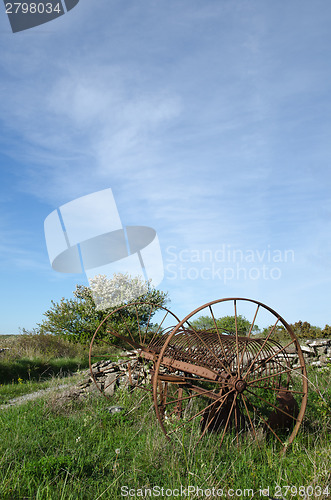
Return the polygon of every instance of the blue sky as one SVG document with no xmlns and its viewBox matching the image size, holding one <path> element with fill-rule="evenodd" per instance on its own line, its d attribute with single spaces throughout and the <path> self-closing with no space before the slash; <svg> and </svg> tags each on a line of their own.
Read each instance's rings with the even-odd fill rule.
<svg viewBox="0 0 331 500">
<path fill-rule="evenodd" d="M 55 273 L 49 264 L 43 226 L 46 216 L 64 203 L 104 188 L 112 188 L 123 224 L 151 226 L 158 232 L 166 272 L 160 288 L 169 292 L 171 309 L 181 317 L 208 300 L 231 296 L 251 297 L 272 306 L 289 322 L 305 320 L 322 327 L 331 322 L 330 301 L 331 269 L 331 211 L 330 182 L 331 83 L 330 44 L 331 5 L 325 1 L 296 0 L 285 2 L 209 0 L 111 1 L 82 1 L 67 14 L 44 25 L 13 35 L 4 8 L 0 3 L 0 169 L 0 213 L 1 333 L 17 333 L 19 327 L 31 328 L 41 321 L 52 300 L 71 297 L 77 283 L 88 284 L 85 275 Z M 224 248 L 228 251 L 225 259 L 219 258 Z"/>
</svg>

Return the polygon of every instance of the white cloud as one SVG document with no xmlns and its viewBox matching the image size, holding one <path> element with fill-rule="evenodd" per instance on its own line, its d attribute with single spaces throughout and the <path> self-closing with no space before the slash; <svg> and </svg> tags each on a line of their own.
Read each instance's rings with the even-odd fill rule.
<svg viewBox="0 0 331 500">
<path fill-rule="evenodd" d="M 311 255 L 310 263 L 325 263 L 329 257 L 320 250 L 329 243 L 318 223 L 323 220 L 325 234 L 330 232 L 330 215 L 327 209 L 329 174 L 329 93 L 330 71 L 325 52 L 329 35 L 330 9 L 303 6 L 298 0 L 280 11 L 274 4 L 248 2 L 228 3 L 214 1 L 151 2 L 110 5 L 108 0 L 101 0 L 97 7 L 83 2 L 60 20 L 21 36 L 12 37 L 0 55 L 4 98 L 0 100 L 0 115 L 3 126 L 2 149 L 20 165 L 15 186 L 24 195 L 49 206 L 51 211 L 66 202 L 104 188 L 112 187 L 123 224 L 145 224 L 156 228 L 162 245 L 176 244 L 179 248 L 201 246 L 213 248 L 221 243 L 257 248 L 270 244 L 278 248 L 292 247 L 301 252 L 299 262 L 294 266 L 300 282 L 305 256 Z M 261 290 L 272 297 L 285 292 L 275 283 L 275 292 L 268 292 L 266 284 L 236 283 L 229 288 Z M 19 241 L 8 234 L 1 239 L 7 256 Z M 196 294 L 177 289 L 190 284 L 184 282 L 175 289 L 181 301 Z M 207 299 L 209 286 L 198 291 Z"/>
</svg>

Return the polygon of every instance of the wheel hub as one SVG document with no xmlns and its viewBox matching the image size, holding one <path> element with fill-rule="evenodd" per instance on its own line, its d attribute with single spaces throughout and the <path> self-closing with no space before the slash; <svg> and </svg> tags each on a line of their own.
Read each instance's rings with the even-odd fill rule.
<svg viewBox="0 0 331 500">
<path fill-rule="evenodd" d="M 245 380 L 239 379 L 235 381 L 234 386 L 235 390 L 239 393 L 242 393 L 245 389 L 247 385 L 248 384 L 244 381 Z"/>
</svg>

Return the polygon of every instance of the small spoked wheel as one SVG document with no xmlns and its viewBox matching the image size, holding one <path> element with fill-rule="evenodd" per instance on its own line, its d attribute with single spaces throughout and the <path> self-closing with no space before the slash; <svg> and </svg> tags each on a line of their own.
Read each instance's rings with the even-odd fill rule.
<svg viewBox="0 0 331 500">
<path fill-rule="evenodd" d="M 178 323 L 165 340 L 155 367 L 155 375 L 153 383 L 153 395 L 156 414 L 165 435 L 171 440 L 177 440 L 191 447 L 202 443 L 221 447 L 230 442 L 261 446 L 265 440 L 274 439 L 284 451 L 292 442 L 299 430 L 306 408 L 308 387 L 305 364 L 299 343 L 291 328 L 279 314 L 260 302 L 243 298 L 230 298 L 210 302 L 195 310 Z"/>
<path fill-rule="evenodd" d="M 149 302 L 137 302 L 119 307 L 106 316 L 96 330 L 90 343 L 89 362 L 91 376 L 100 393 L 115 404 L 120 404 L 123 398 L 118 400 L 116 396 L 124 390 L 125 394 L 131 393 L 131 397 L 125 399 L 126 403 L 134 409 L 145 404 L 145 409 L 152 406 L 152 388 L 151 381 L 154 366 L 153 355 L 155 351 L 155 344 L 162 343 L 163 336 L 167 331 L 172 330 L 179 320 L 172 312 L 165 308 Z"/>
</svg>

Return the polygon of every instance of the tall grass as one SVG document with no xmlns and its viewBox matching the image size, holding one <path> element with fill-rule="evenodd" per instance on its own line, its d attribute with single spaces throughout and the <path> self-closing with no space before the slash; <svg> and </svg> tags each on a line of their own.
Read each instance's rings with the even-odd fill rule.
<svg viewBox="0 0 331 500">
<path fill-rule="evenodd" d="M 314 384 L 311 388 L 306 417 L 299 434 L 284 456 L 280 455 L 278 445 L 273 439 L 260 441 L 260 449 L 247 443 L 237 447 L 229 438 L 220 450 L 208 446 L 208 439 L 196 449 L 184 448 L 180 442 L 170 444 L 165 438 L 155 418 L 151 397 L 148 393 L 129 392 L 125 389 L 117 391 L 111 402 L 93 393 L 80 401 L 58 399 L 58 394 L 49 395 L 42 400 L 0 412 L 0 426 L 2 433 L 0 448 L 0 499 L 83 499 L 90 500 L 111 499 L 128 498 L 141 498 L 146 488 L 164 492 L 163 497 L 178 498 L 177 492 L 182 487 L 186 494 L 183 498 L 198 498 L 196 487 L 205 490 L 215 488 L 223 491 L 223 498 L 230 498 L 229 491 L 238 491 L 231 498 L 261 498 L 260 490 L 269 488 L 269 497 L 274 498 L 277 487 L 293 487 L 292 494 L 288 493 L 282 497 L 295 499 L 304 498 L 297 488 L 312 486 L 314 494 L 308 498 L 330 499 L 331 491 L 325 490 L 330 482 L 330 416 L 324 409 L 323 399 L 330 398 L 330 369 L 321 373 L 311 369 L 309 375 Z M 110 415 L 107 409 L 110 405 L 121 405 L 126 411 Z"/>
<path fill-rule="evenodd" d="M 0 354 L 0 384 L 14 383 L 20 381 L 28 381 L 43 380 L 58 375 L 65 376 L 88 366 L 88 362 L 87 347 L 78 344 L 74 344 L 53 335 L 29 334 L 8 337 L 1 341 L 1 347 L 7 347 L 8 349 Z"/>
<path fill-rule="evenodd" d="M 0 354 L 11 360 L 23 358 L 38 358 L 46 361 L 53 358 L 68 357 L 85 357 L 88 349 L 87 347 L 80 344 L 70 342 L 62 338 L 50 334 L 30 333 L 25 333 L 25 334 L 0 337 L 1 343 L 0 347 L 5 347 L 10 348 L 4 353 Z"/>
<path fill-rule="evenodd" d="M 331 370 L 329 366 L 322 371 L 308 367 L 310 389 L 305 419 L 298 435 L 284 456 L 280 456 L 278 443 L 272 439 L 261 439 L 258 447 L 247 440 L 236 446 L 229 433 L 221 449 L 210 446 L 217 436 L 209 434 L 196 448 L 178 441 L 171 444 L 166 439 L 156 421 L 151 394 L 137 391 L 118 390 L 110 402 L 98 394 L 92 392 L 82 399 L 61 398 L 58 389 L 33 402 L 0 410 L 0 500 L 36 499 L 40 500 L 69 499 L 91 500 L 108 499 L 140 498 L 154 488 L 155 497 L 178 498 L 182 487 L 183 498 L 198 498 L 198 493 L 218 490 L 223 492 L 223 498 L 263 498 L 262 489 L 267 490 L 270 497 L 298 499 L 307 498 L 331 498 L 330 479 L 331 462 L 330 431 Z M 0 358 L 1 396 L 5 402 L 14 391 L 18 394 L 45 386 L 45 382 L 33 382 L 47 379 L 53 373 L 70 373 L 87 362 L 87 349 L 47 336 L 27 336 L 11 339 L 11 349 Z M 111 415 L 108 410 L 109 405 L 120 405 L 125 411 Z M 286 486 L 292 486 L 292 490 L 286 490 Z"/>
</svg>

